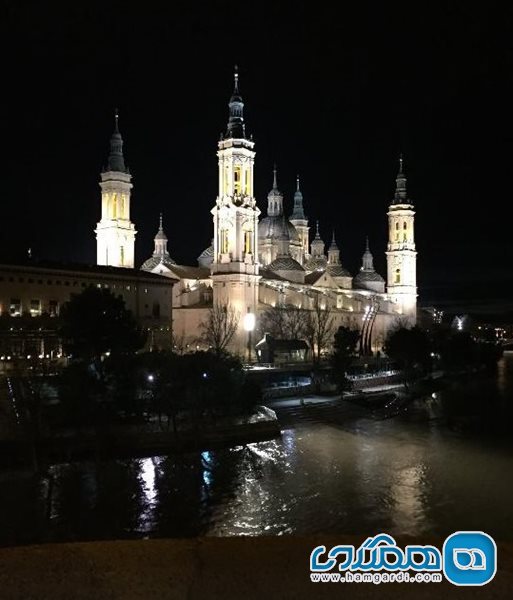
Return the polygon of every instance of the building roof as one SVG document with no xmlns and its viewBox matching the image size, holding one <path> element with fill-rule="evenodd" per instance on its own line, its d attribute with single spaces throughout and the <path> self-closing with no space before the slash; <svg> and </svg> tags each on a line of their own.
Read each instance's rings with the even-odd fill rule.
<svg viewBox="0 0 513 600">
<path fill-rule="evenodd" d="M 82 263 L 63 262 L 47 260 L 39 260 L 31 259 L 14 263 L 0 264 L 0 269 L 12 271 L 21 270 L 25 271 L 58 272 L 62 272 L 72 274 L 95 276 L 108 276 L 123 279 L 139 279 L 147 281 L 151 280 L 155 282 L 163 283 L 175 280 L 168 277 L 164 279 L 161 275 L 133 268 L 118 267 L 86 264 Z"/>
<path fill-rule="evenodd" d="M 289 255 L 284 256 L 279 256 L 267 266 L 268 270 L 273 272 L 282 271 L 304 271 L 303 267 L 294 259 Z"/>
<path fill-rule="evenodd" d="M 305 264 L 305 270 L 310 272 L 317 271 L 321 272 L 326 270 L 327 266 L 327 260 L 325 256 L 316 256 L 310 258 Z"/>
<path fill-rule="evenodd" d="M 210 269 L 205 267 L 198 267 L 185 265 L 181 265 L 173 264 L 170 268 L 173 274 L 174 274 L 181 279 L 191 279 L 195 280 L 202 279 L 208 279 L 210 276 Z"/>
<path fill-rule="evenodd" d="M 268 334 L 265 334 L 264 338 L 257 343 L 255 347 L 261 347 L 267 345 L 275 351 L 307 350 L 308 350 L 308 344 L 304 340 L 294 339 L 276 339 L 272 336 Z"/>
<path fill-rule="evenodd" d="M 270 271 L 266 268 L 262 268 L 259 270 L 259 274 L 261 278 L 261 279 L 268 280 L 286 281 L 289 282 L 285 278 L 279 275 L 274 272 Z"/>
</svg>

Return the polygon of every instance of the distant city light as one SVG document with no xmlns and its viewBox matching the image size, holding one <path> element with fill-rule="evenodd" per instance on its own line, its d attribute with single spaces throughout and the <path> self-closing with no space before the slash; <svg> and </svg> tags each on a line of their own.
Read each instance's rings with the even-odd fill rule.
<svg viewBox="0 0 513 600">
<path fill-rule="evenodd" d="M 155 378 L 153 374 L 149 374 L 147 377 L 148 382 L 153 383 Z"/>
</svg>

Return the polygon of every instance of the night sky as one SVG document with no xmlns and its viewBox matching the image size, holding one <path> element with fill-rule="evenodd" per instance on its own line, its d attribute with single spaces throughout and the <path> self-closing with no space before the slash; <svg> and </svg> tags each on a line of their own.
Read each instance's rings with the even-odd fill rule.
<svg viewBox="0 0 513 600">
<path fill-rule="evenodd" d="M 420 304 L 435 304 L 450 311 L 481 313 L 511 311 L 513 297 L 511 191 L 513 124 L 513 12 L 509 7 L 493 14 L 468 2 L 426 3 L 341 3 L 338 15 L 329 3 L 170 2 L 163 6 L 124 2 L 64 4 L 4 2 L 0 19 L 0 41 L 2 45 L 1 138 L 3 148 L 0 231 L 0 262 L 21 258 L 31 246 L 34 257 L 94 263 L 96 255 L 94 228 L 100 216 L 99 174 L 106 160 L 115 106 L 119 107 L 126 160 L 133 175 L 132 218 L 138 231 L 136 242 L 137 265 L 151 255 L 159 211 L 163 209 L 171 256 L 180 263 L 196 264 L 196 257 L 209 245 L 213 229 L 210 212 L 217 194 L 217 141 L 226 124 L 234 63 L 238 63 L 247 129 L 256 142 L 256 193 L 259 206 L 265 211 L 275 160 L 287 211 L 291 212 L 296 172 L 300 172 L 307 216 L 321 221 L 321 235 L 328 243 L 334 226 L 343 264 L 356 273 L 368 233 L 377 268 L 385 276 L 386 211 L 393 194 L 400 151 L 404 154 L 409 194 L 415 205 Z"/>
</svg>

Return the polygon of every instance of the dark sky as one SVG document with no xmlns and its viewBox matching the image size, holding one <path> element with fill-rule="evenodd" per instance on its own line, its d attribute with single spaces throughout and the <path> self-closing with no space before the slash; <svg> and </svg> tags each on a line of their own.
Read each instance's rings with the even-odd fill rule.
<svg viewBox="0 0 513 600">
<path fill-rule="evenodd" d="M 114 108 L 118 105 L 126 158 L 133 175 L 132 217 L 138 230 L 136 253 L 138 264 L 151 254 L 160 209 L 164 212 L 172 257 L 191 264 L 211 240 L 212 226 L 210 211 L 216 196 L 216 142 L 226 123 L 234 62 L 238 63 L 247 127 L 256 141 L 256 195 L 263 210 L 272 179 L 272 162 L 278 163 L 280 185 L 290 212 L 296 171 L 300 172 L 308 217 L 321 220 L 321 235 L 328 241 L 334 225 L 345 265 L 356 272 L 368 233 L 378 269 L 385 274 L 386 210 L 393 193 L 399 151 L 404 152 L 409 194 L 415 205 L 420 301 L 463 311 L 509 310 L 513 303 L 511 188 L 513 124 L 513 13 L 509 7 L 495 13 L 467 2 L 425 3 L 340 3 L 336 12 L 333 3 L 173 2 L 159 4 L 119 2 L 66 4 L 3 2 L 0 36 L 2 46 L 1 139 L 3 148 L 0 231 L 0 260 L 23 255 L 30 246 L 36 257 L 95 262 L 94 226 L 100 215 L 99 174 L 107 155 Z"/>
</svg>

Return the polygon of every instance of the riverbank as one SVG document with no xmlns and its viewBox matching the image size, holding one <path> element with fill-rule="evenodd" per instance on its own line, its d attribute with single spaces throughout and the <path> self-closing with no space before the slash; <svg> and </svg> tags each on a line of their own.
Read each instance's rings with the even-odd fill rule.
<svg viewBox="0 0 513 600">
<path fill-rule="evenodd" d="M 223 424 L 215 426 L 182 430 L 175 433 L 171 431 L 150 431 L 119 428 L 115 431 L 74 433 L 68 436 L 57 436 L 50 438 L 43 438 L 33 442 L 26 440 L 0 440 L 0 460 L 8 465 L 36 463 L 41 462 L 48 464 L 86 460 L 107 460 L 113 458 L 141 458 L 172 453 L 212 450 L 274 439 L 281 434 L 280 424 L 272 414 L 259 414 L 259 419 L 249 418 L 247 422 L 225 419 Z"/>
<path fill-rule="evenodd" d="M 487 598 L 510 599 L 513 588 L 513 545 L 498 543 L 498 569 L 494 580 L 485 586 L 460 588 L 447 582 L 426 584 L 387 583 L 378 586 L 370 583 L 356 584 L 310 583 L 308 561 L 312 548 L 321 544 L 331 547 L 336 544 L 361 544 L 366 536 L 331 536 L 320 537 L 200 538 L 102 542 L 46 545 L 11 548 L 0 548 L 0 586 L 2 597 L 17 600 L 53 598 L 51 600 L 89 600 L 93 597 L 99 600 L 167 600 L 210 600 L 243 597 L 247 600 L 270 598 L 318 599 L 342 597 L 392 599 L 414 598 L 427 599 L 434 597 L 483 599 Z M 441 548 L 444 539 L 416 539 L 415 543 L 429 543 Z M 397 539 L 399 547 L 412 542 L 412 538 Z"/>
</svg>

